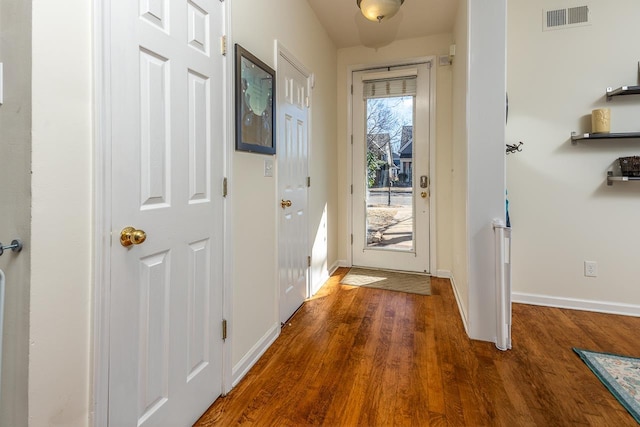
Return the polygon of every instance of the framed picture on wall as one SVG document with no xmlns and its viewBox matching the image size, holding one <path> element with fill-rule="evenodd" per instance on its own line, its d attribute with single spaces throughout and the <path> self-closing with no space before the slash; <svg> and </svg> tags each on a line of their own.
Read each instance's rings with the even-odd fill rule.
<svg viewBox="0 0 640 427">
<path fill-rule="evenodd" d="M 275 128 L 275 96 L 276 90 L 275 71 L 241 46 L 236 43 L 235 48 L 235 79 L 236 131 L 236 150 L 272 155 L 276 153 Z"/>
</svg>

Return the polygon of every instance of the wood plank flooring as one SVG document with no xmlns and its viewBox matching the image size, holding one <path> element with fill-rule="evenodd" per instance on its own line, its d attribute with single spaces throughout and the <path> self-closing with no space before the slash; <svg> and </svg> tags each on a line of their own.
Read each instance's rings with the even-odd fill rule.
<svg viewBox="0 0 640 427">
<path fill-rule="evenodd" d="M 575 347 L 640 357 L 640 318 L 513 304 L 513 350 L 505 352 L 498 351 L 493 344 L 469 340 L 464 330 L 449 280 L 432 278 L 432 296 L 425 296 L 339 285 L 339 280 L 349 269 L 339 269 L 315 297 L 304 304 L 269 350 L 230 394 L 217 400 L 195 425 L 199 427 L 240 425 L 277 426 L 631 426 L 638 425 L 571 349 Z"/>
</svg>

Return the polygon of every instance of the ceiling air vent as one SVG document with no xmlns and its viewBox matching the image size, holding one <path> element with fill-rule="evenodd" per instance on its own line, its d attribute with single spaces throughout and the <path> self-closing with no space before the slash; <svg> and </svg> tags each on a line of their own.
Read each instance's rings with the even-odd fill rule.
<svg viewBox="0 0 640 427">
<path fill-rule="evenodd" d="M 587 25 L 590 25 L 589 16 L 589 7 L 586 5 L 574 7 L 548 10 L 543 10 L 543 30 L 545 31 L 570 28 Z"/>
</svg>

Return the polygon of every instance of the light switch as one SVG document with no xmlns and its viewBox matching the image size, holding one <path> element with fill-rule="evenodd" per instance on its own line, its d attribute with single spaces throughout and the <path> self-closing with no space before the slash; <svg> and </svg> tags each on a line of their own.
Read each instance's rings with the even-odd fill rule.
<svg viewBox="0 0 640 427">
<path fill-rule="evenodd" d="M 264 161 L 264 176 L 267 177 L 273 177 L 273 161 L 272 159 L 268 159 Z"/>
</svg>

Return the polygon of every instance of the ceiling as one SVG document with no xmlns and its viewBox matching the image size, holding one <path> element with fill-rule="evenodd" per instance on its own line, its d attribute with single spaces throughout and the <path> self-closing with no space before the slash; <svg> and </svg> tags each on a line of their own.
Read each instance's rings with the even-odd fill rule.
<svg viewBox="0 0 640 427">
<path fill-rule="evenodd" d="M 363 45 L 369 47 L 378 48 L 389 44 L 395 40 L 413 38 L 451 32 L 453 27 L 459 0 L 405 0 L 399 12 L 387 21 L 380 23 L 368 21 L 360 12 L 355 0 L 307 0 L 327 32 L 338 48 Z"/>
</svg>

